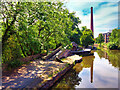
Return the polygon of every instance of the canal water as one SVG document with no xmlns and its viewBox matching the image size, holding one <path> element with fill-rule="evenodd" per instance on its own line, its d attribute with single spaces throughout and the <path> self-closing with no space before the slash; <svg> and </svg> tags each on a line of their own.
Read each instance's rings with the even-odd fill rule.
<svg viewBox="0 0 120 90">
<path fill-rule="evenodd" d="M 94 51 L 92 52 L 93 54 L 89 56 L 85 56 L 83 57 L 83 61 L 81 63 L 77 63 L 73 68 L 74 69 L 72 69 L 65 74 L 62 79 L 55 84 L 52 88 L 52 89 L 57 88 L 69 88 L 73 89 L 82 88 L 118 88 L 119 84 L 118 86 L 118 73 L 120 73 L 120 50 L 111 50 L 104 52 L 106 51 L 99 50 L 98 51 Z"/>
</svg>

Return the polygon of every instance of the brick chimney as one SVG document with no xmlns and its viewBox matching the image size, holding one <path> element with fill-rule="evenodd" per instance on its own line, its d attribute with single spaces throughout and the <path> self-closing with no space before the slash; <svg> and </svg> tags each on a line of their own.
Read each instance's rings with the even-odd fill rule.
<svg viewBox="0 0 120 90">
<path fill-rule="evenodd" d="M 93 24 L 93 7 L 91 7 L 91 23 L 90 27 L 91 25 L 90 29 L 91 29 L 93 33 L 93 38 L 94 36 L 94 32 L 93 27 L 94 29 Z"/>
</svg>

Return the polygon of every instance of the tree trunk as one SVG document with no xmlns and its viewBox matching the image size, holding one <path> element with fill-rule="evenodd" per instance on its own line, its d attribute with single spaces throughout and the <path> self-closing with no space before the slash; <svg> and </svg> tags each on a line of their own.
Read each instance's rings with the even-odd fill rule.
<svg viewBox="0 0 120 90">
<path fill-rule="evenodd" d="M 20 45 L 20 49 L 21 47 L 22 52 L 26 58 L 26 56 L 24 50 L 20 42 L 20 39 L 18 35 L 16 33 L 17 40 L 18 38 L 18 42 Z"/>
</svg>

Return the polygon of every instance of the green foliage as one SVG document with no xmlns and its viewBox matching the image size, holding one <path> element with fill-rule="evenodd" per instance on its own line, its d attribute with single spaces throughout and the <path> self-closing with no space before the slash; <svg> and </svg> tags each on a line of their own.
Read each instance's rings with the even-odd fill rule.
<svg viewBox="0 0 120 90">
<path fill-rule="evenodd" d="M 87 47 L 89 45 L 93 44 L 94 42 L 94 40 L 92 30 L 85 28 L 86 29 L 82 30 L 82 35 L 80 39 L 81 43 L 81 45 Z"/>
<path fill-rule="evenodd" d="M 17 59 L 18 60 L 14 60 L 7 62 L 7 69 L 9 70 L 20 66 L 24 63 L 23 62 Z"/>
<path fill-rule="evenodd" d="M 114 42 L 110 42 L 107 44 L 107 48 L 110 49 L 118 49 L 117 43 L 116 45 Z"/>
<path fill-rule="evenodd" d="M 73 45 L 72 47 L 72 43 L 68 45 L 67 48 L 68 49 L 72 49 Z"/>
<path fill-rule="evenodd" d="M 104 38 L 102 34 L 98 34 L 100 35 L 96 38 L 96 42 L 99 43 L 100 43 L 100 47 L 101 47 L 101 43 L 104 42 Z"/>
<path fill-rule="evenodd" d="M 113 29 L 110 37 L 110 41 L 107 45 L 107 48 L 110 49 L 120 49 L 120 29 Z"/>
<path fill-rule="evenodd" d="M 98 50 L 97 52 L 100 58 L 105 58 L 109 60 L 109 61 L 112 65 L 113 66 L 119 68 L 120 71 L 120 58 L 119 60 L 120 56 L 120 50 L 111 50 L 107 49 L 106 52 L 103 48 L 103 50 Z"/>
<path fill-rule="evenodd" d="M 40 53 L 44 53 L 48 52 L 49 49 L 55 49 L 60 45 L 62 45 L 64 47 L 68 45 L 69 45 L 68 48 L 69 49 L 72 47 L 70 43 L 73 41 L 84 46 L 87 46 L 94 43 L 93 34 L 92 36 L 92 31 L 86 28 L 85 27 L 82 31 L 78 28 L 78 24 L 82 23 L 81 22 L 79 18 L 75 16 L 75 12 L 71 13 L 66 9 L 62 8 L 63 7 L 63 3 L 59 2 L 53 3 L 55 2 L 1 2 L 1 5 L 0 5 L 2 8 L 1 13 L 1 17 L 0 28 L 2 31 L 2 33 L 0 32 L 2 35 L 2 57 L 3 63 L 10 63 L 8 66 L 10 65 L 10 67 L 13 65 L 18 64 L 15 66 L 19 66 L 19 60 L 17 64 L 17 59 L 19 58 L 28 56 Z"/>
<path fill-rule="evenodd" d="M 73 23 L 72 28 L 72 32 L 70 37 L 69 37 L 71 42 L 74 42 L 78 44 L 79 46 L 80 44 L 80 38 L 82 34 L 79 28 L 78 29 L 78 24 L 82 23 L 81 22 L 79 18 L 74 16 L 75 13 L 70 13 L 69 16 L 71 19 Z M 77 28 L 76 29 L 76 27 L 77 27 Z"/>
<path fill-rule="evenodd" d="M 19 58 L 23 55 L 22 54 L 18 41 L 17 43 L 17 40 L 15 40 L 15 35 L 11 35 L 7 42 L 9 44 L 5 46 L 7 47 L 4 49 L 4 53 L 2 55 L 2 59 L 4 63 L 11 61 L 17 58 Z"/>
<path fill-rule="evenodd" d="M 71 42 L 75 42 L 76 44 L 80 45 L 80 40 L 82 33 L 79 29 L 80 28 L 76 28 L 77 30 L 78 31 L 74 30 L 73 33 L 74 33 L 70 38 Z"/>
<path fill-rule="evenodd" d="M 77 17 L 75 17 L 75 13 L 70 13 L 67 9 L 63 9 L 63 3 L 59 2 L 53 3 L 55 2 L 1 2 L 1 5 L 0 5 L 2 8 L 1 13 L 1 17 L 0 28 L 2 31 L 1 35 L 2 33 L 2 41 L 3 41 L 2 46 L 2 57 L 3 63 L 12 62 L 12 60 L 16 60 L 21 57 L 25 57 L 27 56 L 36 54 L 41 53 L 45 53 L 44 50 L 45 50 L 48 52 L 49 49 L 54 49 L 60 45 L 60 43 L 63 47 L 70 44 L 71 43 L 70 38 L 75 36 L 77 33 L 78 37 L 75 39 L 79 40 L 75 42 L 81 43 L 80 42 L 80 31 L 78 27 L 78 24 L 81 22 L 79 18 Z M 71 48 L 71 46 L 68 47 Z"/>
<path fill-rule="evenodd" d="M 120 71 L 120 58 L 119 60 L 120 56 L 120 50 L 108 50 L 107 53 L 109 57 L 109 60 L 112 65 L 112 66 L 117 67 L 118 67 Z"/>
<path fill-rule="evenodd" d="M 120 45 L 120 29 L 113 29 L 110 37 L 110 42 L 112 42 L 116 43 L 117 47 L 118 46 Z"/>
</svg>

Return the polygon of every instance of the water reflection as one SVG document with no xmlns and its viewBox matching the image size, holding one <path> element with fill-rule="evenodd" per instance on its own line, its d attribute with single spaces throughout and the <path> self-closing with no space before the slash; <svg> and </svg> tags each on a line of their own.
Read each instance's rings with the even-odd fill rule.
<svg viewBox="0 0 120 90">
<path fill-rule="evenodd" d="M 78 71 L 80 65 L 80 69 L 82 64 L 83 65 L 82 68 L 81 72 L 80 70 L 78 76 L 82 78 L 82 80 L 79 85 L 76 85 L 76 88 L 117 88 L 118 86 L 118 69 L 114 67 L 118 67 L 119 55 L 120 51 L 116 52 L 117 51 L 113 52 L 115 51 L 112 52 L 112 51 L 105 52 L 100 50 L 96 52 L 94 52 L 94 56 L 90 56 L 89 58 L 89 56 L 82 58 L 84 59 L 83 62 L 74 67 L 74 69 Z M 89 66 L 86 67 L 86 65 L 88 65 L 89 63 Z M 89 71 L 90 73 L 90 74 L 88 73 Z M 117 52 L 117 56 L 116 54 Z M 91 73 L 91 77 L 90 75 Z M 78 68 L 75 68 L 76 67 Z"/>
<path fill-rule="evenodd" d="M 80 63 L 78 63 L 72 68 L 76 70 L 77 73 L 78 71 L 78 73 L 82 71 L 83 68 L 90 68 L 91 72 L 90 71 L 91 77 L 91 84 L 93 81 L 93 63 L 95 56 L 87 56 L 82 58 L 83 61 Z"/>
<path fill-rule="evenodd" d="M 71 69 L 68 73 L 66 73 L 65 77 L 64 75 L 61 81 L 57 82 L 55 86 L 51 88 L 53 89 L 52 90 L 56 89 L 57 88 L 67 88 L 70 89 L 68 88 L 74 89 L 75 87 L 75 85 L 79 85 L 79 81 L 81 81 L 81 78 L 77 76 L 79 75 L 74 71 L 76 70 Z M 71 72 L 72 72 L 72 73 L 71 74 Z"/>
<path fill-rule="evenodd" d="M 95 51 L 93 55 L 89 56 L 87 56 L 83 57 L 83 61 L 81 63 L 77 63 L 73 68 L 74 69 L 73 71 L 69 71 L 65 76 L 66 77 L 59 82 L 61 83 L 58 83 L 56 87 L 59 86 L 62 88 L 62 84 L 64 89 L 65 82 L 66 84 L 67 82 L 67 87 L 74 88 L 118 88 L 118 70 L 120 70 L 120 49 L 119 51 L 115 50 L 111 50 L 104 52 L 106 51 L 99 50 L 97 51 Z M 78 77 L 82 79 L 80 80 L 75 79 L 78 78 Z M 75 81 L 76 81 L 76 83 L 72 82 Z M 72 79 L 67 79 L 70 78 Z M 75 78 L 73 78 L 74 76 Z"/>
<path fill-rule="evenodd" d="M 120 71 L 120 50 L 109 50 L 105 52 L 105 51 L 100 50 L 98 51 L 97 52 L 99 56 L 99 57 L 104 58 L 109 60 L 110 64 L 113 64 L 111 65 L 115 67 L 118 68 L 119 68 Z"/>
</svg>

